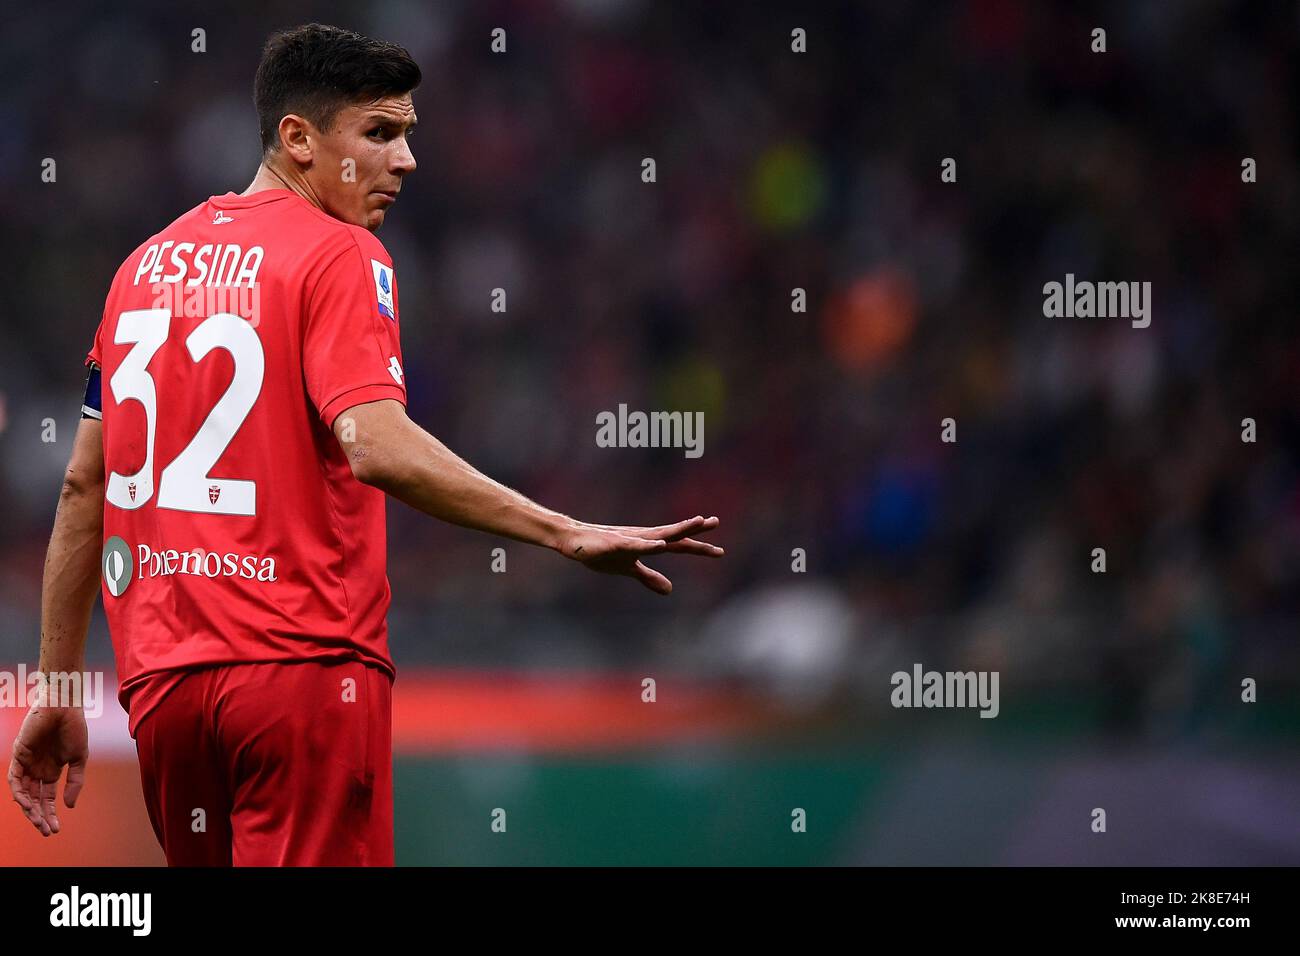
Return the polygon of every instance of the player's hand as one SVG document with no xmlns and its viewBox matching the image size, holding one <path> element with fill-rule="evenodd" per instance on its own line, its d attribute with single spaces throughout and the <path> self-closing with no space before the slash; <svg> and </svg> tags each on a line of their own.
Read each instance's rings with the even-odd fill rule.
<svg viewBox="0 0 1300 956">
<path fill-rule="evenodd" d="M 679 553 L 720 558 L 725 552 L 721 547 L 693 539 L 691 535 L 715 530 L 720 522 L 716 516 L 707 517 L 697 516 L 674 524 L 654 527 L 600 525 L 578 522 L 559 544 L 559 552 L 599 572 L 632 576 L 654 592 L 665 595 L 671 593 L 672 583 L 666 576 L 642 563 L 642 558 L 659 553 Z"/>
<path fill-rule="evenodd" d="M 83 784 L 85 767 L 88 756 L 88 736 L 84 713 L 81 707 L 42 707 L 38 705 L 30 709 L 13 744 L 8 780 L 13 797 L 27 818 L 45 836 L 60 832 L 60 824 L 56 810 L 57 787 L 65 764 L 69 766 L 64 791 L 64 802 L 68 808 L 74 807 Z"/>
</svg>

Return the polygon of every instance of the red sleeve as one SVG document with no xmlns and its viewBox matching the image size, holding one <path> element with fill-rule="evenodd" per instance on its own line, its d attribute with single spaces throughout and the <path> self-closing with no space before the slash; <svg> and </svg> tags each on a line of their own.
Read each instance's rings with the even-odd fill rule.
<svg viewBox="0 0 1300 956">
<path fill-rule="evenodd" d="M 406 405 L 406 388 L 401 363 L 400 339 L 396 305 L 395 275 L 385 253 L 382 258 L 370 258 L 354 243 L 325 266 L 307 301 L 303 347 L 303 369 L 307 390 L 325 425 L 331 428 L 337 415 L 354 405 L 392 398 Z"/>
<path fill-rule="evenodd" d="M 83 365 L 89 366 L 92 362 L 96 365 L 102 368 L 103 364 L 102 359 L 102 338 L 104 323 L 101 321 L 93 340 L 91 349 L 89 350 L 83 363 Z"/>
<path fill-rule="evenodd" d="M 90 348 L 86 355 L 83 365 L 88 366 L 92 363 L 103 369 L 103 338 L 105 330 L 109 325 L 110 313 L 113 307 L 115 293 L 123 273 L 141 251 L 139 250 L 120 264 L 116 271 L 105 299 L 105 303 L 100 321 Z"/>
</svg>

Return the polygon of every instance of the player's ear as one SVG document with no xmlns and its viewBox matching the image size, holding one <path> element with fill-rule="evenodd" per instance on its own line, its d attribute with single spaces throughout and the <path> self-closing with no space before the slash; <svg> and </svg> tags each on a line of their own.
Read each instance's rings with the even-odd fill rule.
<svg viewBox="0 0 1300 956">
<path fill-rule="evenodd" d="M 313 160 L 313 137 L 316 131 L 307 120 L 296 114 L 288 114 L 281 118 L 278 128 L 281 148 L 292 160 L 308 166 Z"/>
</svg>

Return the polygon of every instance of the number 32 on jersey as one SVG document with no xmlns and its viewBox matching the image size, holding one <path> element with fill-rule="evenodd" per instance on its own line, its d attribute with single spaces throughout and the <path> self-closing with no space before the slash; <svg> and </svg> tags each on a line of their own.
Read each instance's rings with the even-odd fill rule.
<svg viewBox="0 0 1300 956">
<path fill-rule="evenodd" d="M 264 349 L 257 334 L 245 320 L 233 314 L 219 313 L 209 316 L 190 333 L 185 343 L 192 360 L 197 364 L 215 348 L 225 349 L 234 359 L 234 373 L 231 383 L 186 447 L 161 473 L 158 483 L 156 507 L 200 513 L 251 516 L 256 514 L 256 482 L 223 478 L 217 487 L 209 474 L 251 411 L 261 391 L 265 367 Z M 158 409 L 156 384 L 146 367 L 167 339 L 172 315 L 168 309 L 141 309 L 122 312 L 118 322 L 114 342 L 134 345 L 108 383 L 118 404 L 132 399 L 143 406 L 146 418 L 146 454 L 142 469 L 133 475 L 109 474 L 105 500 L 126 511 L 140 508 L 154 497 L 154 454 Z"/>
</svg>

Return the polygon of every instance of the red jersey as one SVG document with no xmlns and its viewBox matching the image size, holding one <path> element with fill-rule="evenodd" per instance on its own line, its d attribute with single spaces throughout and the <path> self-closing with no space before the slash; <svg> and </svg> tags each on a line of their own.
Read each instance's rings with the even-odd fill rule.
<svg viewBox="0 0 1300 956">
<path fill-rule="evenodd" d="M 386 398 L 405 403 L 394 270 L 385 248 L 368 230 L 335 220 L 292 191 L 274 188 L 245 196 L 228 193 L 197 206 L 139 247 L 118 269 L 88 361 L 101 366 L 105 474 L 103 597 L 131 732 L 185 669 L 218 664 L 336 658 L 359 659 L 395 673 L 388 653 L 385 494 L 356 480 L 332 429 L 336 416 L 354 405 Z"/>
</svg>

